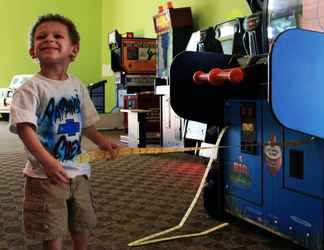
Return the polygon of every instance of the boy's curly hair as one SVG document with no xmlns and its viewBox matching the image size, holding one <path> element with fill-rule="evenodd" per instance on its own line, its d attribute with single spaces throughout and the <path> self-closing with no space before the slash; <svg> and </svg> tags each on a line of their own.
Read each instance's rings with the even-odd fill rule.
<svg viewBox="0 0 324 250">
<path fill-rule="evenodd" d="M 76 28 L 75 24 L 68 18 L 62 15 L 58 14 L 48 14 L 40 16 L 39 16 L 37 20 L 33 25 L 30 32 L 29 37 L 30 48 L 33 48 L 34 44 L 34 40 L 35 32 L 38 26 L 43 23 L 46 22 L 51 22 L 51 21 L 60 23 L 66 26 L 70 38 L 73 45 L 78 44 L 79 44 L 80 40 L 80 36 L 79 33 Z"/>
</svg>

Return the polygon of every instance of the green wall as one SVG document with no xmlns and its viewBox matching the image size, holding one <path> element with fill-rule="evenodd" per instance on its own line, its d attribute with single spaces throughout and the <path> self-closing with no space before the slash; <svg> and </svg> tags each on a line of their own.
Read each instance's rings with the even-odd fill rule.
<svg viewBox="0 0 324 250">
<path fill-rule="evenodd" d="M 102 0 L 102 12 L 103 18 L 102 35 L 103 39 L 102 48 L 102 64 L 110 65 L 110 54 L 108 48 L 107 41 L 108 32 L 112 31 L 116 29 L 122 34 L 128 32 L 134 32 L 136 37 L 150 37 L 155 38 L 156 36 L 153 25 L 153 16 L 158 13 L 158 6 L 167 2 L 160 0 L 139 0 L 135 1 L 129 0 Z M 194 27 L 195 30 L 203 29 L 233 18 L 250 14 L 250 10 L 245 0 L 229 0 L 225 1 L 221 0 L 174 0 L 172 5 L 176 8 L 183 7 L 191 7 L 193 17 Z M 115 92 L 114 77 L 103 75 L 103 77 L 109 81 L 106 90 L 107 101 L 106 104 L 106 110 L 109 111 L 115 104 Z"/>
<path fill-rule="evenodd" d="M 39 15 L 50 13 L 57 13 L 65 15 L 72 19 L 76 24 L 81 36 L 81 50 L 79 56 L 70 68 L 70 72 L 76 75 L 87 84 L 101 80 L 101 47 L 102 38 L 101 34 L 102 28 L 102 0 L 81 1 L 75 0 L 0 0 L 0 18 L 1 30 L 0 53 L 1 57 L 0 62 L 0 87 L 7 87 L 13 75 L 18 74 L 31 74 L 38 71 L 38 65 L 29 57 L 28 50 L 28 35 L 30 27 Z"/>
<path fill-rule="evenodd" d="M 77 75 L 86 85 L 106 78 L 108 82 L 106 89 L 106 111 L 109 112 L 115 105 L 115 87 L 113 74 L 104 71 L 104 66 L 110 65 L 110 55 L 108 47 L 108 32 L 117 29 L 120 33 L 133 32 L 138 37 L 156 37 L 154 30 L 152 17 L 158 12 L 158 6 L 167 2 L 160 0 L 86 0 L 82 1 L 77 0 L 0 0 L 0 18 L 2 38 L 0 42 L 0 87 L 7 87 L 13 75 L 34 73 L 38 71 L 38 65 L 28 56 L 28 34 L 31 24 L 36 20 L 37 16 L 48 13 L 59 13 L 70 17 L 76 24 L 81 35 L 81 50 L 79 56 L 70 68 L 70 73 Z M 238 16 L 244 16 L 250 13 L 246 0 L 173 0 L 174 8 L 185 7 L 191 7 L 192 11 L 195 30 L 206 28 Z"/>
</svg>

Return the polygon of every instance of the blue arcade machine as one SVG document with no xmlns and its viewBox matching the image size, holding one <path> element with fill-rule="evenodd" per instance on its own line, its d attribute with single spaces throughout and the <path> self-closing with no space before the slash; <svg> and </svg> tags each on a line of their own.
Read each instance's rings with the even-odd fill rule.
<svg viewBox="0 0 324 250">
<path fill-rule="evenodd" d="M 324 249 L 324 124 L 324 107 L 321 102 L 324 98 L 323 70 L 324 66 L 324 1 L 286 0 L 248 1 L 253 15 L 227 23 L 232 26 L 232 35 L 221 36 L 222 28 L 226 23 L 215 26 L 217 37 L 224 46 L 225 53 L 193 52 L 182 52 L 173 61 L 170 74 L 171 104 L 176 113 L 184 118 L 205 123 L 229 127 L 222 142 L 226 147 L 220 149 L 220 158 L 218 164 L 222 178 L 213 181 L 220 183 L 217 190 L 206 189 L 205 204 L 207 210 L 212 216 L 217 209 L 236 216 L 292 241 L 309 249 Z M 223 208 L 214 202 L 219 200 L 219 195 L 223 196 Z M 227 49 L 230 47 L 237 48 L 238 42 L 242 52 Z"/>
</svg>

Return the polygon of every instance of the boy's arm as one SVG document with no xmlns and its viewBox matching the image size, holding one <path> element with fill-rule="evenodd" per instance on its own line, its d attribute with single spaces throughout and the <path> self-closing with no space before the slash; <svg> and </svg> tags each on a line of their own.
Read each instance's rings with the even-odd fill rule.
<svg viewBox="0 0 324 250">
<path fill-rule="evenodd" d="M 108 151 L 110 155 L 112 160 L 117 158 L 118 154 L 118 145 L 114 143 L 109 141 L 108 138 L 107 138 L 96 129 L 95 126 L 90 126 L 83 129 L 83 134 L 93 142 L 102 150 Z"/>
<path fill-rule="evenodd" d="M 69 179 L 62 166 L 43 146 L 39 140 L 35 132 L 32 124 L 28 123 L 18 123 L 17 126 L 17 131 L 19 136 L 25 145 L 28 149 L 33 155 L 41 164 L 44 168 L 46 174 L 50 181 L 57 184 L 61 184 L 68 183 L 68 179 Z"/>
</svg>

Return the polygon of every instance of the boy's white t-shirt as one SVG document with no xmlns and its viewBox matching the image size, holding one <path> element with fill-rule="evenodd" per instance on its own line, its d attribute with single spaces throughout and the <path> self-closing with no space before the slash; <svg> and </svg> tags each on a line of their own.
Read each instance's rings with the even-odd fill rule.
<svg viewBox="0 0 324 250">
<path fill-rule="evenodd" d="M 66 172 L 70 178 L 81 175 L 85 175 L 90 176 L 90 166 L 87 162 L 79 164 L 75 162 L 76 157 L 85 151 L 81 149 L 81 139 L 82 129 L 93 125 L 99 120 L 99 116 L 91 100 L 87 90 L 80 80 L 73 76 L 69 75 L 67 80 L 60 81 L 49 79 L 37 74 L 16 90 L 11 104 L 10 119 L 10 131 L 17 134 L 17 123 L 30 123 L 35 126 L 35 130 L 42 144 L 63 166 Z M 28 158 L 23 173 L 28 176 L 38 178 L 47 178 L 43 168 L 31 153 L 25 148 Z"/>
</svg>

